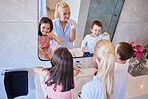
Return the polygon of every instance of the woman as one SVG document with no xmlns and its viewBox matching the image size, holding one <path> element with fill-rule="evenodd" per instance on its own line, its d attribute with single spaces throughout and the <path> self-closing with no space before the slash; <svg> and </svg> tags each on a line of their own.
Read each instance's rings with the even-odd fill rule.
<svg viewBox="0 0 148 99">
<path fill-rule="evenodd" d="M 75 31 L 76 23 L 68 18 L 70 18 L 70 9 L 69 5 L 65 2 L 59 2 L 61 3 L 57 3 L 55 11 L 55 19 L 53 21 L 53 33 L 59 38 L 63 41 L 63 45 L 59 45 L 59 47 L 67 47 L 68 49 L 73 48 L 73 43 L 76 37 L 76 29 Z"/>
</svg>

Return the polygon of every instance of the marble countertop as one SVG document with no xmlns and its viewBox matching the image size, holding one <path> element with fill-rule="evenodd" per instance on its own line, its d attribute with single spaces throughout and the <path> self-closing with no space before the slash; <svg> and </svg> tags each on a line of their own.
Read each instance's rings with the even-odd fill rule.
<svg viewBox="0 0 148 99">
<path fill-rule="evenodd" d="M 138 95 L 139 98 L 137 99 L 140 99 L 140 95 L 141 96 L 147 94 L 148 96 L 148 75 L 138 76 L 135 77 L 131 76 L 128 72 L 128 79 L 127 83 L 126 94 L 125 99 L 128 99 L 133 97 L 137 97 Z M 143 99 L 142 97 L 141 99 Z"/>
</svg>

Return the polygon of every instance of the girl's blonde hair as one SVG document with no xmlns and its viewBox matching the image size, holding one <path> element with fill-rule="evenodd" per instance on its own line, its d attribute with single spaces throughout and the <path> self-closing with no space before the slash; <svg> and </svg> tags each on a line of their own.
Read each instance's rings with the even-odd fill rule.
<svg viewBox="0 0 148 99">
<path fill-rule="evenodd" d="M 58 18 L 59 17 L 58 12 L 60 12 L 60 9 L 63 8 L 69 7 L 69 5 L 65 2 L 59 2 L 56 4 L 55 13 L 55 18 Z"/>
<path fill-rule="evenodd" d="M 94 54 L 96 58 L 99 62 L 98 71 L 97 76 L 100 81 L 101 81 L 103 90 L 103 94 L 104 98 L 102 99 L 111 99 L 110 95 L 111 96 L 114 95 L 113 89 L 114 85 L 114 74 L 115 58 L 115 49 L 113 44 L 108 40 L 99 40 L 96 44 L 94 48 Z"/>
</svg>

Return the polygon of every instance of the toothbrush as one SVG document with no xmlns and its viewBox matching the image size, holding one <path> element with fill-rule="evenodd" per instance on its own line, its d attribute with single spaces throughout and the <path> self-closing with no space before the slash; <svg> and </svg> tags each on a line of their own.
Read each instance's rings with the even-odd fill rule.
<svg viewBox="0 0 148 99">
<path fill-rule="evenodd" d="M 97 36 L 102 35 L 102 34 L 97 33 Z"/>
</svg>

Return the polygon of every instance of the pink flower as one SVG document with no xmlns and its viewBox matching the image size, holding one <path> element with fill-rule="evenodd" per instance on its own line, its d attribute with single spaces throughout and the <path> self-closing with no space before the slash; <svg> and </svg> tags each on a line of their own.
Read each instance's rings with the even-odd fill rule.
<svg viewBox="0 0 148 99">
<path fill-rule="evenodd" d="M 141 45 L 137 45 L 136 44 L 135 49 L 139 50 L 138 51 L 142 49 L 142 46 Z"/>
<path fill-rule="evenodd" d="M 135 45 L 135 44 L 136 43 L 132 42 L 129 44 L 132 45 L 133 48 Z"/>
<path fill-rule="evenodd" d="M 144 54 L 140 51 L 136 51 L 135 54 L 136 57 L 141 58 L 143 55 Z"/>
<path fill-rule="evenodd" d="M 146 49 L 147 51 L 148 53 L 148 48 Z"/>
</svg>

